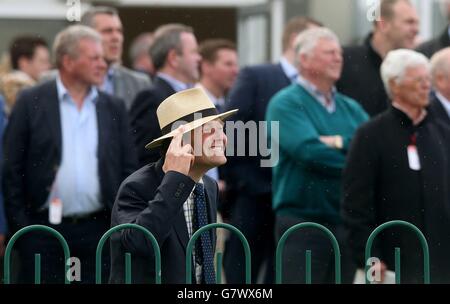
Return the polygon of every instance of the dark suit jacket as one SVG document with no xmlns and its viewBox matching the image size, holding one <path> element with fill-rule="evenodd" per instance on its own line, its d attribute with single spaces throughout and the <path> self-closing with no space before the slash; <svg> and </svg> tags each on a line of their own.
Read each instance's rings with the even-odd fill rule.
<svg viewBox="0 0 450 304">
<path fill-rule="evenodd" d="M 280 64 L 265 64 L 243 68 L 240 72 L 235 84 L 230 93 L 229 100 L 226 104 L 226 111 L 236 108 L 240 110 L 234 115 L 228 120 L 245 122 L 252 121 L 258 122 L 265 121 L 266 109 L 269 101 L 273 95 L 283 88 L 291 84 L 291 80 L 287 78 Z M 245 191 L 250 194 L 271 193 L 271 168 L 261 168 L 260 164 L 261 156 L 227 157 L 227 164 L 222 167 L 227 186 L 234 188 L 239 191 Z M 249 138 L 247 136 L 246 141 L 246 146 L 248 147 Z M 236 149 L 234 151 L 236 155 Z"/>
<path fill-rule="evenodd" d="M 145 90 L 138 94 L 131 107 L 129 113 L 131 122 L 132 130 L 135 140 L 139 164 L 143 166 L 152 162 L 156 162 L 160 158 L 159 149 L 149 150 L 145 149 L 145 145 L 157 138 L 161 136 L 161 132 L 156 113 L 157 108 L 162 101 L 171 95 L 175 93 L 174 89 L 166 81 L 159 77 L 155 77 L 154 81 L 150 89 Z"/>
<path fill-rule="evenodd" d="M 380 68 L 382 63 L 382 59 L 378 53 L 374 50 L 371 44 L 372 34 L 369 34 L 362 45 L 347 47 L 343 50 L 344 63 L 341 77 L 336 84 L 338 91 L 354 99 L 361 104 L 366 112 L 372 117 L 386 110 L 390 103 L 381 77 Z"/>
<path fill-rule="evenodd" d="M 446 110 L 438 99 L 434 92 L 431 96 L 430 101 L 428 108 L 429 113 L 434 117 L 439 120 L 443 123 L 449 126 L 450 126 L 450 118 Z"/>
<path fill-rule="evenodd" d="M 6 131 L 4 142 L 4 156 L 3 179 L 5 198 L 5 206 L 10 224 L 16 229 L 33 223 L 33 217 L 43 205 L 47 199 L 61 161 L 62 153 L 62 136 L 59 105 L 57 94 L 56 81 L 53 80 L 24 91 L 18 99 L 12 112 Z M 132 144 L 126 111 L 122 101 L 100 92 L 96 103 L 98 126 L 98 161 L 101 196 L 101 201 L 107 209 L 112 209 L 114 199 L 121 182 L 136 169 L 136 156 L 130 153 Z"/>
<path fill-rule="evenodd" d="M 431 283 L 450 282 L 448 271 L 450 264 L 450 205 L 448 184 L 450 179 L 449 152 L 450 132 L 444 132 L 430 114 L 418 126 L 414 126 L 409 118 L 401 111 L 392 107 L 361 126 L 352 142 L 343 176 L 342 207 L 344 223 L 348 232 L 348 246 L 352 249 L 353 257 L 360 267 L 365 266 L 364 249 L 370 233 L 378 226 L 390 220 L 405 220 L 415 225 L 425 234 L 430 250 Z M 423 257 L 420 244 L 415 234 L 401 228 L 391 228 L 378 236 L 373 248 L 372 256 L 378 257 L 386 263 L 389 269 L 394 270 L 394 247 L 400 247 L 402 255 L 401 262 L 402 283 L 423 283 Z M 407 146 L 411 144 L 411 136 L 415 132 L 421 167 L 420 171 L 411 170 L 408 163 Z"/>
<path fill-rule="evenodd" d="M 446 27 L 444 31 L 440 36 L 423 43 L 417 49 L 417 51 L 422 53 L 429 58 L 431 58 L 433 54 L 442 49 L 446 47 L 450 46 L 450 39 L 448 31 L 448 27 Z"/>
<path fill-rule="evenodd" d="M 195 185 L 194 181 L 189 177 L 174 171 L 170 171 L 164 174 L 162 170 L 163 160 L 145 166 L 128 177 L 121 186 L 112 213 L 112 226 L 127 223 L 132 223 L 140 225 L 149 230 L 155 237 L 160 247 L 162 263 L 162 283 L 185 283 L 185 262 L 186 248 L 189 241 L 187 227 L 183 210 L 183 204 L 188 198 Z M 134 283 L 149 283 L 154 282 L 155 273 L 153 247 L 140 231 L 129 229 L 114 234 L 111 239 L 111 270 L 110 283 L 123 283 L 125 278 L 125 272 L 124 253 L 129 252 L 132 256 L 132 277 Z M 207 202 L 209 209 L 209 223 L 215 223 L 218 197 L 217 183 L 206 175 L 203 179 Z M 213 245 L 215 245 L 215 232 L 211 230 Z M 192 268 L 194 276 L 194 265 Z"/>
</svg>

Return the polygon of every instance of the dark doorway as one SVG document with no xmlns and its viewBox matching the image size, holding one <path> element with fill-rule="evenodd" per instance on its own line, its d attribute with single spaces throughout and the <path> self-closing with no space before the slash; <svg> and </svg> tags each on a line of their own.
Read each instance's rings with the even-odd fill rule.
<svg viewBox="0 0 450 304">
<path fill-rule="evenodd" d="M 168 23 L 182 23 L 193 27 L 197 38 L 199 42 L 209 38 L 224 38 L 229 39 L 235 43 L 237 39 L 237 9 L 233 8 L 190 8 L 184 7 L 162 8 L 134 7 L 118 7 L 120 15 L 124 28 L 124 37 L 125 35 L 123 60 L 125 65 L 129 66 L 129 62 L 128 49 L 133 39 L 143 32 L 152 32 L 160 25 Z"/>
</svg>

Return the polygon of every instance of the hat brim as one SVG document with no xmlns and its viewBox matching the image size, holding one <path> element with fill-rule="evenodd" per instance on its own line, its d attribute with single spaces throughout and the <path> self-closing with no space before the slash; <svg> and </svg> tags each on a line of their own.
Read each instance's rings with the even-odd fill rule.
<svg viewBox="0 0 450 304">
<path fill-rule="evenodd" d="M 207 123 L 216 119 L 220 119 L 223 120 L 228 117 L 232 115 L 238 111 L 238 109 L 234 109 L 221 114 L 204 117 L 200 119 L 184 124 L 185 132 L 182 134 L 184 134 L 193 130 Z M 149 143 L 144 147 L 147 149 L 151 149 L 159 147 L 165 140 L 171 138 L 175 135 L 177 130 L 175 129 L 169 133 L 158 138 Z"/>
</svg>

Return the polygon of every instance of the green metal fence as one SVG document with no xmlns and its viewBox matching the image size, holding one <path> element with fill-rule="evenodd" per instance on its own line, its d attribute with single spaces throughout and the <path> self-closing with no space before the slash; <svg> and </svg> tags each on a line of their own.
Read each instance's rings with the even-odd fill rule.
<svg viewBox="0 0 450 304">
<path fill-rule="evenodd" d="M 339 245 L 335 237 L 331 231 L 327 228 L 322 225 L 316 223 L 308 222 L 297 224 L 291 227 L 283 234 L 278 243 L 276 250 L 276 283 L 281 285 L 282 281 L 282 256 L 285 243 L 288 237 L 294 232 L 301 229 L 308 228 L 315 228 L 320 230 L 324 232 L 328 237 L 331 241 L 333 248 L 335 259 L 335 280 L 336 284 L 341 284 L 341 267 L 340 250 Z M 311 256 L 312 252 L 308 249 L 306 252 L 306 283 L 311 285 Z"/>
<path fill-rule="evenodd" d="M 278 243 L 276 250 L 276 265 L 275 269 L 276 273 L 276 284 L 282 283 L 282 257 L 285 244 L 289 236 L 295 231 L 306 228 L 312 228 L 319 229 L 327 235 L 333 245 L 335 264 L 335 284 L 341 284 L 341 265 L 340 248 L 338 242 L 332 232 L 320 224 L 308 222 L 295 225 L 291 227 L 283 234 Z M 11 284 L 11 271 L 10 266 L 12 249 L 17 240 L 26 233 L 40 231 L 48 233 L 57 238 L 63 248 L 65 261 L 65 268 L 64 278 L 66 284 L 70 284 L 70 280 L 68 276 L 70 253 L 68 244 L 62 235 L 53 228 L 42 225 L 32 225 L 21 229 L 15 233 L 9 241 L 5 250 L 4 265 L 4 280 L 6 284 Z M 186 251 L 186 284 L 192 283 L 191 270 L 192 272 L 192 253 L 194 245 L 198 238 L 202 233 L 211 229 L 223 228 L 237 234 L 243 246 L 245 255 L 245 263 L 246 283 L 251 284 L 251 254 L 250 247 L 246 238 L 237 228 L 231 225 L 222 223 L 213 223 L 205 226 L 196 231 L 191 238 L 188 243 Z M 101 256 L 105 242 L 112 234 L 124 229 L 136 229 L 141 231 L 151 241 L 155 257 L 155 283 L 161 284 L 161 259 L 160 248 L 153 234 L 145 228 L 136 224 L 122 224 L 108 230 L 99 241 L 96 252 L 96 283 L 101 285 L 102 258 Z M 366 242 L 365 255 L 366 262 L 371 256 L 371 252 L 373 243 L 378 234 L 384 230 L 396 226 L 402 226 L 415 232 L 419 239 L 423 250 L 424 283 L 429 284 L 430 280 L 429 251 L 427 241 L 423 234 L 417 227 L 410 223 L 403 221 L 396 220 L 385 223 L 376 228 L 371 234 Z M 125 253 L 125 283 L 130 284 L 132 280 L 131 265 L 131 253 Z M 308 249 L 306 252 L 306 283 L 311 285 L 312 279 L 311 258 L 312 252 Z M 400 248 L 395 248 L 395 272 L 396 284 L 401 283 L 400 264 Z M 41 271 L 40 254 L 35 254 L 35 284 L 40 284 L 41 280 Z M 221 283 L 221 274 L 222 254 L 220 251 L 216 256 L 216 283 Z M 366 274 L 369 269 L 369 265 L 366 265 Z M 366 275 L 366 284 L 370 283 Z"/>
<path fill-rule="evenodd" d="M 196 231 L 192 236 L 188 243 L 186 251 L 186 283 L 191 285 L 192 281 L 191 273 L 192 269 L 192 253 L 195 243 L 198 238 L 202 233 L 211 229 L 218 228 L 223 228 L 237 234 L 244 248 L 245 260 L 245 268 L 246 284 L 251 284 L 251 253 L 249 245 L 247 240 L 240 230 L 233 226 L 228 224 L 222 223 L 212 223 L 204 226 Z M 217 270 L 216 275 L 216 283 L 221 284 L 221 275 L 222 253 L 218 253 L 216 267 Z"/>
<path fill-rule="evenodd" d="M 70 281 L 68 277 L 68 273 L 69 267 L 68 262 L 70 258 L 70 252 L 69 247 L 65 239 L 59 232 L 52 228 L 47 226 L 41 225 L 32 225 L 23 228 L 16 232 L 12 237 L 8 243 L 5 251 L 4 264 L 4 276 L 5 284 L 10 284 L 10 268 L 11 252 L 16 241 L 22 236 L 30 232 L 42 231 L 50 234 L 57 238 L 63 248 L 64 254 L 64 258 L 65 270 L 64 272 L 65 284 L 70 284 Z M 40 284 L 41 280 L 41 263 L 40 254 L 35 254 L 35 284 Z"/>
<path fill-rule="evenodd" d="M 155 258 L 155 280 L 156 284 L 161 284 L 161 261 L 160 248 L 155 238 L 152 233 L 145 228 L 139 225 L 135 224 L 121 224 L 110 229 L 103 235 L 98 244 L 96 252 L 96 284 L 101 284 L 101 274 L 102 267 L 101 263 L 104 244 L 109 237 L 114 233 L 126 229 L 136 229 L 141 231 L 151 241 L 154 252 Z M 125 284 L 131 284 L 131 254 L 126 252 L 125 257 Z"/>
<path fill-rule="evenodd" d="M 414 225 L 408 222 L 398 220 L 394 220 L 385 223 L 379 226 L 372 232 L 367 241 L 365 251 L 365 261 L 367 262 L 371 256 L 371 251 L 374 240 L 379 233 L 388 228 L 395 226 L 399 226 L 407 228 L 413 231 L 418 237 L 420 241 L 422 248 L 423 253 L 424 281 L 425 285 L 430 283 L 429 256 L 429 251 L 428 244 L 425 237 L 421 231 Z M 395 250 L 395 276 L 396 284 L 400 284 L 401 273 L 400 268 L 400 248 L 396 247 Z M 367 275 L 365 279 L 367 285 L 369 282 Z M 369 265 L 366 266 L 366 275 L 369 269 Z"/>
</svg>

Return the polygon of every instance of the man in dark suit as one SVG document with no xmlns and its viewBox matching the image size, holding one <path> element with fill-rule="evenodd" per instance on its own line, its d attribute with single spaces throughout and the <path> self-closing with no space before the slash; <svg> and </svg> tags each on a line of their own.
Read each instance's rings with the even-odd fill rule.
<svg viewBox="0 0 450 304">
<path fill-rule="evenodd" d="M 442 49 L 450 46 L 450 27 L 448 24 L 441 34 L 437 37 L 425 42 L 418 46 L 417 51 L 422 53 L 429 58 L 430 58 L 437 52 Z M 441 2 L 442 10 L 445 14 L 447 19 L 450 21 L 450 1 L 445 0 Z"/>
<path fill-rule="evenodd" d="M 380 67 L 383 59 L 389 51 L 396 49 L 403 48 L 412 49 L 415 45 L 415 39 L 419 30 L 419 21 L 417 13 L 412 3 L 408 0 L 380 0 L 379 3 L 380 19 L 373 22 L 373 31 L 368 34 L 361 45 L 344 47 L 344 64 L 342 74 L 340 79 L 337 83 L 337 89 L 344 94 L 354 99 L 361 104 L 366 112 L 372 117 L 384 111 L 388 108 L 389 102 L 380 74 Z"/>
<path fill-rule="evenodd" d="M 163 145 L 161 157 L 157 162 L 146 165 L 127 178 L 121 186 L 112 213 L 112 226 L 127 223 L 137 224 L 149 230 L 155 237 L 161 249 L 162 265 L 162 283 L 185 283 L 185 264 L 186 246 L 193 233 L 206 224 L 215 222 L 218 199 L 218 190 L 217 183 L 205 174 L 209 169 L 224 164 L 226 160 L 224 151 L 227 139 L 223 131 L 223 119 L 237 110 L 219 114 L 204 90 L 199 87 L 177 93 L 166 99 L 158 108 L 158 120 L 163 135 L 145 146 L 150 149 Z M 110 283 L 123 283 L 125 278 L 125 268 L 124 255 L 127 251 L 133 255 L 132 272 L 134 283 L 148 283 L 153 282 L 155 275 L 153 247 L 141 232 L 130 228 L 113 234 L 111 242 L 112 265 Z M 215 233 L 210 231 L 202 233 L 195 245 L 192 272 L 192 282 L 210 284 L 215 283 L 214 262 Z M 180 122 L 185 124 L 175 129 Z"/>
<path fill-rule="evenodd" d="M 23 92 L 12 111 L 5 135 L 4 148 L 3 187 L 5 195 L 5 207 L 12 232 L 32 224 L 42 224 L 54 228 L 62 234 L 68 242 L 72 256 L 78 258 L 82 268 L 75 271 L 74 279 L 87 283 L 94 283 L 96 244 L 109 227 L 110 212 L 117 191 L 122 181 L 136 169 L 136 156 L 130 153 L 132 144 L 126 111 L 122 101 L 98 91 L 96 87 L 102 80 L 106 66 L 103 60 L 101 37 L 93 30 L 84 26 L 72 26 L 58 34 L 55 40 L 54 51 L 59 74 L 55 81 L 46 82 Z M 58 242 L 45 233 L 34 233 L 22 238 L 18 244 L 22 262 L 22 282 L 33 282 L 34 252 L 40 252 L 42 256 L 42 282 L 64 282 L 64 263 Z"/>
<path fill-rule="evenodd" d="M 450 47 L 447 47 L 434 54 L 431 59 L 431 70 L 434 92 L 432 95 L 428 109 L 431 114 L 449 127 L 450 127 L 450 83 L 449 79 L 450 75 Z"/>
<path fill-rule="evenodd" d="M 273 226 L 274 218 L 271 203 L 271 169 L 260 167 L 261 156 L 251 156 L 237 157 L 229 157 L 229 161 L 223 170 L 229 196 L 234 198 L 235 202 L 230 206 L 223 206 L 230 209 L 230 217 L 229 222 L 241 230 L 249 241 L 252 251 L 252 277 L 255 283 L 262 266 L 266 263 L 266 275 L 263 279 L 264 283 L 273 283 L 273 259 L 274 253 Z M 291 84 L 296 78 L 298 73 L 294 65 L 294 41 L 297 35 L 303 30 L 313 26 L 322 26 L 319 22 L 308 18 L 296 17 L 289 21 L 284 30 L 283 37 L 283 56 L 279 63 L 246 67 L 241 70 L 229 96 L 229 100 L 226 104 L 226 109 L 239 108 L 239 114 L 233 117 L 233 121 L 242 121 L 246 123 L 250 121 L 260 122 L 265 120 L 265 112 L 270 98 L 281 89 Z M 226 243 L 224 257 L 225 272 L 228 283 L 244 283 L 245 277 L 243 252 L 240 240 L 232 234 Z M 249 138 L 245 138 L 246 146 L 248 148 Z M 258 133 L 265 130 L 258 129 Z M 228 213 L 225 209 L 223 213 Z"/>
<path fill-rule="evenodd" d="M 154 41 L 150 49 L 150 53 L 157 73 L 151 88 L 140 93 L 134 101 L 130 110 L 131 123 L 133 132 L 135 137 L 138 159 L 141 166 L 159 160 L 159 154 L 158 150 L 147 150 L 144 148 L 145 144 L 160 136 L 161 132 L 157 122 L 156 109 L 163 100 L 176 92 L 184 90 L 192 86 L 198 80 L 199 74 L 198 67 L 201 58 L 197 50 L 197 42 L 192 28 L 181 24 L 168 24 L 162 26 L 155 31 Z"/>
</svg>

